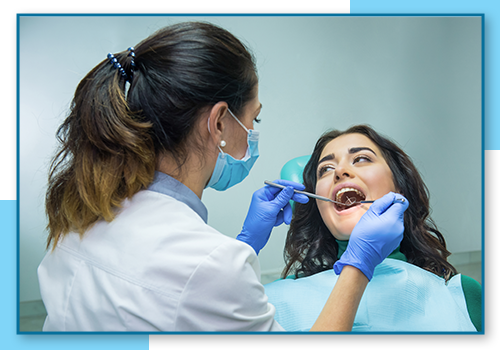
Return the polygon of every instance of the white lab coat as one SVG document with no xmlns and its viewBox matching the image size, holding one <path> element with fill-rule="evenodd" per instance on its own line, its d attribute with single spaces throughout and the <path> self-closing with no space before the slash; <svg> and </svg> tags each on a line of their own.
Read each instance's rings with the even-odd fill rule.
<svg viewBox="0 0 500 350">
<path fill-rule="evenodd" d="M 206 224 L 202 218 L 186 204 L 167 195 L 144 189 L 125 202 L 117 217 L 110 223 L 101 221 L 96 224 L 80 239 L 79 234 L 71 233 L 60 242 L 54 252 L 48 252 L 38 269 L 42 298 L 48 313 L 43 331 L 136 331 L 140 332 L 217 331 L 282 331 L 281 326 L 274 320 L 275 308 L 270 304 L 260 281 L 260 268 L 258 258 L 250 246 L 222 234 Z"/>
</svg>

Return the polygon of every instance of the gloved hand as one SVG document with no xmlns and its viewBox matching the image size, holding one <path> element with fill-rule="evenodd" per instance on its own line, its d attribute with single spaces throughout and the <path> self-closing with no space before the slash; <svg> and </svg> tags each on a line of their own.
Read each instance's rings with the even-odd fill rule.
<svg viewBox="0 0 500 350">
<path fill-rule="evenodd" d="M 243 225 L 242 232 L 235 238 L 248 244 L 254 249 L 257 254 L 264 247 L 268 240 L 273 227 L 281 225 L 283 223 L 290 224 L 292 217 L 292 209 L 289 201 L 293 200 L 300 203 L 307 203 L 309 198 L 302 194 L 297 194 L 292 190 L 304 190 L 305 187 L 301 184 L 295 182 L 284 180 L 276 180 L 273 182 L 287 187 L 284 189 L 278 188 L 266 185 L 266 186 L 254 192 L 248 213 Z"/>
<path fill-rule="evenodd" d="M 350 265 L 355 267 L 362 271 L 369 280 L 372 278 L 375 267 L 380 263 L 392 252 L 397 248 L 403 238 L 404 226 L 404 212 L 409 206 L 408 200 L 401 195 L 391 192 L 381 198 L 375 201 L 361 218 L 352 231 L 346 251 L 334 265 L 334 271 L 338 276 L 345 265 Z"/>
</svg>

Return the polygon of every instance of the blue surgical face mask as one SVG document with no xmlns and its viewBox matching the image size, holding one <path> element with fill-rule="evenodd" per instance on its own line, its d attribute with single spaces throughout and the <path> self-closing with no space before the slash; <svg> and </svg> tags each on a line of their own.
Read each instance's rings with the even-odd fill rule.
<svg viewBox="0 0 500 350">
<path fill-rule="evenodd" d="M 214 170 L 207 186 L 220 191 L 223 191 L 243 181 L 248 175 L 250 170 L 259 156 L 258 147 L 259 131 L 247 129 L 234 115 L 228 108 L 229 112 L 238 123 L 244 128 L 247 133 L 247 140 L 248 146 L 245 156 L 240 160 L 234 158 L 230 155 L 223 152 L 219 145 L 219 155 Z"/>
</svg>

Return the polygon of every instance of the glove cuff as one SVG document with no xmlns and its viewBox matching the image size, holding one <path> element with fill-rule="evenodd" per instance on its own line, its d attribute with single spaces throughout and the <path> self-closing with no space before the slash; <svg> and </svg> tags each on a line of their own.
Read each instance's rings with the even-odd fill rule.
<svg viewBox="0 0 500 350">
<path fill-rule="evenodd" d="M 236 240 L 240 241 L 247 244 L 248 245 L 253 248 L 256 254 L 258 255 L 260 251 L 260 249 L 256 246 L 258 246 L 254 240 L 252 239 L 252 235 L 248 234 L 248 233 L 243 227 L 243 229 L 240 234 L 237 235 Z"/>
<path fill-rule="evenodd" d="M 340 275 L 341 271 L 342 271 L 343 267 L 347 265 L 352 266 L 358 269 L 367 277 L 370 282 L 373 276 L 374 270 L 374 269 L 358 260 L 351 257 L 345 257 L 345 252 L 340 259 L 334 264 L 333 268 L 336 275 Z"/>
</svg>

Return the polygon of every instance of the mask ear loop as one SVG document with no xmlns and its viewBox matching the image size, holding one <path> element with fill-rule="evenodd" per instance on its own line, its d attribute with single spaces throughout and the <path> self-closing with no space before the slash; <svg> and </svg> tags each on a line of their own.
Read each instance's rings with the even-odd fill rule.
<svg viewBox="0 0 500 350">
<path fill-rule="evenodd" d="M 228 107 L 228 111 L 239 124 L 244 128 L 247 133 L 251 133 L 249 131 L 241 121 L 233 114 L 229 108 Z"/>
<path fill-rule="evenodd" d="M 210 124 L 209 126 L 210 120 L 210 116 L 207 121 L 207 124 L 208 130 L 211 136 Z M 219 145 L 217 145 L 217 146 L 219 150 L 222 155 L 222 157 L 225 157 L 225 153 L 224 153 Z M 220 144 L 223 148 L 226 144 L 227 143 L 223 140 L 222 139 Z"/>
</svg>

